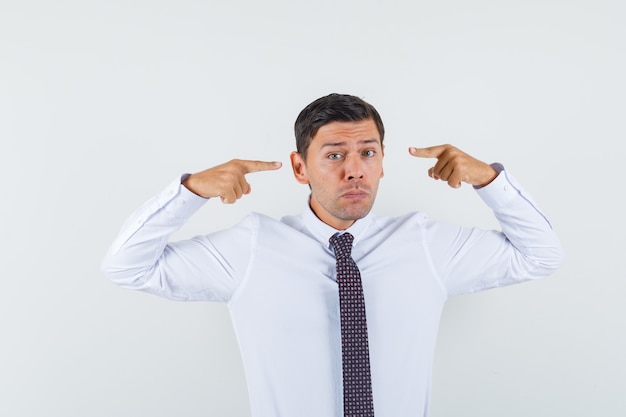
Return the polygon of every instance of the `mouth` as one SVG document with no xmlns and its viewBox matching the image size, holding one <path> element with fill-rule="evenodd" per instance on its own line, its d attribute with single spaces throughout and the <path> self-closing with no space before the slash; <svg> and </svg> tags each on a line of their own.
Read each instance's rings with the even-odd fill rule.
<svg viewBox="0 0 626 417">
<path fill-rule="evenodd" d="M 348 199 L 361 199 L 368 198 L 370 193 L 362 189 L 353 189 L 347 191 L 342 194 L 342 197 Z"/>
</svg>

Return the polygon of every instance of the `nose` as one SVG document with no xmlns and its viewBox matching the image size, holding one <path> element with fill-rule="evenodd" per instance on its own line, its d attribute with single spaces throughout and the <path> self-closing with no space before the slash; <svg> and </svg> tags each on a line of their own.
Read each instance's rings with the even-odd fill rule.
<svg viewBox="0 0 626 417">
<path fill-rule="evenodd" d="M 344 168 L 345 170 L 345 176 L 348 181 L 351 181 L 357 179 L 363 179 L 364 175 L 364 170 L 363 163 L 360 157 L 356 156 L 348 156 L 346 160 Z"/>
</svg>

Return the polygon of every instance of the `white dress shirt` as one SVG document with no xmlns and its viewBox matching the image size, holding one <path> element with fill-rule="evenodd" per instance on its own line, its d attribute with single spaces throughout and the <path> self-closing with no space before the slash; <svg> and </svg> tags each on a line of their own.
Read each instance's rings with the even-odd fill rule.
<svg viewBox="0 0 626 417">
<path fill-rule="evenodd" d="M 227 303 L 240 348 L 248 385 L 252 417 L 342 417 L 342 371 L 338 292 L 335 276 L 335 257 L 328 240 L 337 231 L 319 220 L 308 206 L 300 216 L 288 216 L 278 221 L 254 212 L 232 228 L 179 242 L 167 243 L 170 236 L 207 201 L 186 190 L 179 179 L 150 200 L 130 217 L 104 259 L 103 270 L 111 280 L 123 287 L 141 290 L 175 300 L 223 301 Z M 502 171 L 492 183 L 476 191 L 500 221 L 502 232 L 460 227 L 432 220 L 418 212 L 395 218 L 370 215 L 357 221 L 347 230 L 355 236 L 352 255 L 361 271 L 366 303 L 375 414 L 379 417 L 424 416 L 428 415 L 432 367 L 437 331 L 443 306 L 449 296 L 474 292 L 547 276 L 559 266 L 563 256 L 560 244 L 548 221 L 522 189 L 506 171 Z"/>
</svg>

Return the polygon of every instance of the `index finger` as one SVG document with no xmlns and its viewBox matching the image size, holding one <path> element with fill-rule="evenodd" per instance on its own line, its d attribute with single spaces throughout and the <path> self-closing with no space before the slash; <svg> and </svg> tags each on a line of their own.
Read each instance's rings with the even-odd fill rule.
<svg viewBox="0 0 626 417">
<path fill-rule="evenodd" d="M 422 148 L 410 147 L 409 151 L 413 156 L 423 158 L 439 158 L 443 152 L 449 148 L 449 145 L 438 145 L 434 146 Z"/>
<path fill-rule="evenodd" d="M 259 172 L 264 171 L 275 170 L 281 168 L 282 164 L 281 162 L 275 161 L 270 162 L 266 161 L 250 160 L 241 160 L 240 162 L 243 166 L 245 172 L 248 173 Z"/>
</svg>

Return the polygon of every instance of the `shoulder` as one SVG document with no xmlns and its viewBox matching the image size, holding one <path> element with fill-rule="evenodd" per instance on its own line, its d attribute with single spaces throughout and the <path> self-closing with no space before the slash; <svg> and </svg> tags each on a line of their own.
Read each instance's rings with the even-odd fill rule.
<svg viewBox="0 0 626 417">
<path fill-rule="evenodd" d="M 300 215 L 288 215 L 284 216 L 280 219 L 280 223 L 284 226 L 300 231 L 305 230 L 306 226 L 304 219 L 304 217 L 301 213 Z"/>
<path fill-rule="evenodd" d="M 415 211 L 399 216 L 380 216 L 372 215 L 372 227 L 376 229 L 390 229 L 406 227 L 421 227 L 430 221 L 429 217 L 423 212 Z"/>
<path fill-rule="evenodd" d="M 281 231 L 292 231 L 294 230 L 299 231 L 304 227 L 302 222 L 297 221 L 298 216 L 287 216 L 278 220 L 267 215 L 255 212 L 253 212 L 247 215 L 246 221 L 255 223 L 257 229 L 266 232 L 277 233 Z"/>
</svg>

